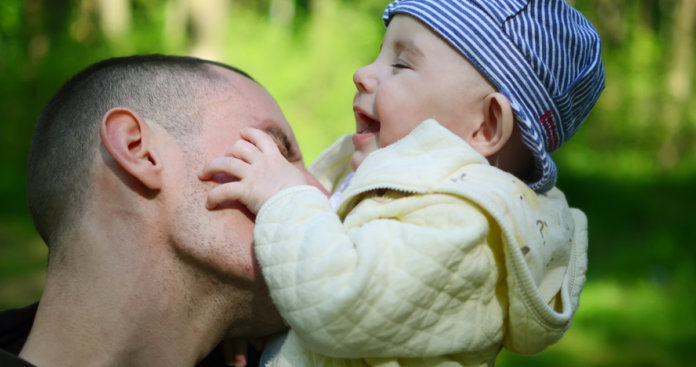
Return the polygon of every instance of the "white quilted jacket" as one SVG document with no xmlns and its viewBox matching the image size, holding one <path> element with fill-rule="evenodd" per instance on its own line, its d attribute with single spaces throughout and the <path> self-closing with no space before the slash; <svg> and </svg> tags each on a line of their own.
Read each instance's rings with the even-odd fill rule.
<svg viewBox="0 0 696 367">
<path fill-rule="evenodd" d="M 539 196 L 520 180 L 492 166 L 466 143 L 433 120 L 426 121 L 401 141 L 372 153 L 360 166 L 342 197 L 337 214 L 331 210 L 328 199 L 313 187 L 301 186 L 285 190 L 272 197 L 257 214 L 255 231 L 256 253 L 274 301 L 292 330 L 269 366 L 492 366 L 502 345 L 520 354 L 537 353 L 558 340 L 569 326 L 585 280 L 587 240 L 587 220 L 581 211 L 569 208 L 564 196 L 557 188 Z M 333 189 L 348 172 L 352 144 L 346 137 L 325 151 L 311 168 L 325 186 Z"/>
</svg>

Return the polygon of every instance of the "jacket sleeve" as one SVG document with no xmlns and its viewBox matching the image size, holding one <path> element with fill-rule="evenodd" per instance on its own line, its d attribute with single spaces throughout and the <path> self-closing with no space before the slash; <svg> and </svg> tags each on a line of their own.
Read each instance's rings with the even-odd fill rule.
<svg viewBox="0 0 696 367">
<path fill-rule="evenodd" d="M 479 350 L 501 342 L 504 302 L 499 298 L 506 293 L 498 289 L 503 258 L 502 250 L 489 245 L 491 237 L 488 218 L 474 205 L 457 197 L 448 195 L 404 195 L 391 192 L 384 196 L 374 195 L 363 200 L 349 213 L 343 222 L 331 210 L 327 199 L 316 189 L 305 186 L 286 190 L 272 197 L 258 214 L 255 232 L 256 254 L 273 299 L 284 318 L 307 347 L 318 353 L 340 358 L 371 357 L 423 357 Z"/>
</svg>

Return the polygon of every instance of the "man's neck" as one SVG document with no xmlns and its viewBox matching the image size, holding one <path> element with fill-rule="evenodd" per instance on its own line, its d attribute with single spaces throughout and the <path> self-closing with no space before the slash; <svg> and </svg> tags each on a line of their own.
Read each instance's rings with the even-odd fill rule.
<svg viewBox="0 0 696 367">
<path fill-rule="evenodd" d="M 49 269 L 46 285 L 32 330 L 20 356 L 38 366 L 72 366 L 79 365 L 102 366 L 160 365 L 175 366 L 192 366 L 212 349 L 224 333 L 225 320 L 215 318 L 224 313 L 211 309 L 221 302 L 204 293 L 197 294 L 190 291 L 196 288 L 182 276 L 187 271 L 160 263 L 163 259 L 144 255 L 127 264 L 117 264 L 104 259 L 95 259 L 76 271 L 73 265 L 70 274 Z M 156 267 L 150 261 L 158 261 Z"/>
</svg>

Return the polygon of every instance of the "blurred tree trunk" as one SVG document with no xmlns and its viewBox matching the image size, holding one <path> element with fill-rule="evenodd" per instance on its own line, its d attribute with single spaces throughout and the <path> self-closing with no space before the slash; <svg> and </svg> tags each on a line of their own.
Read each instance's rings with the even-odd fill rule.
<svg viewBox="0 0 696 367">
<path fill-rule="evenodd" d="M 294 19 L 295 15 L 296 4 L 296 0 L 271 0 L 269 7 L 269 15 L 271 22 L 281 25 L 288 25 L 292 23 Z"/>
<path fill-rule="evenodd" d="M 131 7 L 130 0 L 98 0 L 97 3 L 101 29 L 104 35 L 110 40 L 115 40 L 120 39 L 127 34 L 130 28 L 131 20 Z"/>
<path fill-rule="evenodd" d="M 670 169 L 674 167 L 680 159 L 682 148 L 679 142 L 679 135 L 681 130 L 686 127 L 689 104 L 691 98 L 694 63 L 693 57 L 694 49 L 694 42 L 693 35 L 695 30 L 694 25 L 696 10 L 696 0 L 679 0 L 675 7 L 675 21 L 673 25 L 671 37 L 669 62 L 667 71 L 662 116 L 665 129 L 665 134 L 663 142 L 658 154 L 659 160 L 663 168 Z"/>
<path fill-rule="evenodd" d="M 205 59 L 219 60 L 222 47 L 222 41 L 227 31 L 227 24 L 230 14 L 230 0 L 172 0 L 166 3 L 165 33 L 170 49 L 183 44 L 189 35 L 190 41 L 190 46 L 188 54 Z"/>
<path fill-rule="evenodd" d="M 229 0 L 188 0 L 191 12 L 192 30 L 192 45 L 190 53 L 193 56 L 214 60 L 219 60 L 223 37 L 227 31 L 227 24 L 229 13 Z"/>
<path fill-rule="evenodd" d="M 166 3 L 165 12 L 164 32 L 165 34 L 164 40 L 168 49 L 177 49 L 185 43 L 186 39 L 187 26 L 189 17 L 188 4 L 188 0 L 171 0 Z"/>
<path fill-rule="evenodd" d="M 269 7 L 269 17 L 273 23 L 285 26 L 294 24 L 299 21 L 300 22 L 308 16 L 310 15 L 314 6 L 313 3 L 317 0 L 270 0 Z"/>
</svg>

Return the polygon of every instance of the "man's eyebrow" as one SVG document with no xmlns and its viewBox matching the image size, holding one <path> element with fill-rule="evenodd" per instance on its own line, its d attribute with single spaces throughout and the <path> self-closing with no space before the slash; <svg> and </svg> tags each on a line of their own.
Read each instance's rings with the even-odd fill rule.
<svg viewBox="0 0 696 367">
<path fill-rule="evenodd" d="M 280 152 L 284 157 L 290 161 L 297 160 L 298 153 L 287 135 L 284 131 L 277 127 L 268 127 L 263 130 L 275 139 L 279 147 Z"/>
</svg>

